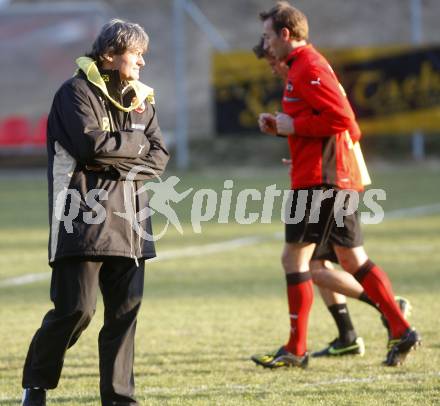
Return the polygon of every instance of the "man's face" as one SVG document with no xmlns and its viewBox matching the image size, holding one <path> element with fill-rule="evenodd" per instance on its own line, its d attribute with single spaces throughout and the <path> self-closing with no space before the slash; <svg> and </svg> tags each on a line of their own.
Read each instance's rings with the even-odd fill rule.
<svg viewBox="0 0 440 406">
<path fill-rule="evenodd" d="M 274 73 L 276 73 L 275 68 L 279 63 L 279 61 L 274 57 L 272 53 L 270 53 L 267 49 L 266 52 L 265 57 L 267 61 L 273 72 Z"/>
<path fill-rule="evenodd" d="M 268 53 L 266 57 L 273 74 L 279 76 L 283 79 L 287 78 L 287 74 L 289 69 L 287 65 L 284 62 L 277 59 L 269 53 Z"/>
<path fill-rule="evenodd" d="M 121 80 L 138 80 L 139 78 L 140 69 L 145 66 L 145 62 L 143 58 L 143 50 L 136 49 L 134 50 L 126 50 L 123 54 L 119 55 L 113 55 L 112 59 L 111 68 L 115 70 L 119 70 Z"/>
<path fill-rule="evenodd" d="M 273 55 L 277 60 L 284 60 L 288 53 L 286 49 L 286 45 L 285 41 L 281 37 L 281 36 L 276 33 L 273 28 L 273 23 L 271 17 L 263 22 L 263 30 L 264 46 L 265 50 L 269 52 L 269 54 Z"/>
</svg>

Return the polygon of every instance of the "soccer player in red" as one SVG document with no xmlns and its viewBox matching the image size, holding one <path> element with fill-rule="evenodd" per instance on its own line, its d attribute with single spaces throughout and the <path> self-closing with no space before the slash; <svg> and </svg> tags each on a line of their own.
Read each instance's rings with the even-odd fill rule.
<svg viewBox="0 0 440 406">
<path fill-rule="evenodd" d="M 352 144 L 360 139 L 360 131 L 352 109 L 335 74 L 325 58 L 308 42 L 308 24 L 305 15 L 287 2 L 278 2 L 271 10 L 260 14 L 263 25 L 264 47 L 277 59 L 286 63 L 289 69 L 282 101 L 283 113 L 262 113 L 259 118 L 259 127 L 263 133 L 287 136 L 292 162 L 291 178 L 292 200 L 290 217 L 294 217 L 296 208 L 300 207 L 304 196 L 306 204 L 305 215 L 301 221 L 294 223 L 286 221 L 285 232 L 285 243 L 282 260 L 287 282 L 287 292 L 291 326 L 289 341 L 275 352 L 251 357 L 253 361 L 262 366 L 273 368 L 289 366 L 306 367 L 308 363 L 307 340 L 307 328 L 309 312 L 313 301 L 312 278 L 309 265 L 316 246 L 328 243 L 332 244 L 341 267 L 356 278 L 372 301 L 377 304 L 387 320 L 391 333 L 390 345 L 384 363 L 389 366 L 401 364 L 410 350 L 420 343 L 420 336 L 406 321 L 394 299 L 391 284 L 385 272 L 370 260 L 365 250 L 357 212 L 343 217 L 343 225 L 336 222 L 339 213 L 351 204 L 349 191 L 363 191 L 361 177 Z M 321 203 L 318 208 L 314 206 L 316 195 Z M 342 207 L 338 201 L 338 196 L 343 196 Z"/>
<path fill-rule="evenodd" d="M 329 243 L 316 247 L 310 262 L 310 268 L 313 282 L 318 288 L 321 296 L 336 325 L 339 334 L 324 349 L 312 352 L 311 357 L 330 357 L 350 355 L 365 355 L 365 345 L 362 337 L 358 336 L 352 322 L 347 304 L 346 296 L 359 300 L 375 308 L 381 315 L 382 322 L 387 330 L 389 338 L 391 333 L 387 322 L 377 305 L 366 295 L 363 288 L 352 275 L 346 272 L 336 271 L 331 262 L 338 263 L 333 247 Z M 287 81 L 289 66 L 282 61 L 278 60 L 264 48 L 264 41 L 263 36 L 253 50 L 258 59 L 264 58 L 270 66 L 273 74 L 280 77 L 284 83 Z M 410 314 L 411 308 L 410 302 L 405 298 L 397 296 L 395 298 L 405 319 Z M 287 166 L 291 167 L 291 160 L 284 159 L 283 163 Z M 369 176 L 365 176 L 365 185 L 370 183 Z"/>
</svg>

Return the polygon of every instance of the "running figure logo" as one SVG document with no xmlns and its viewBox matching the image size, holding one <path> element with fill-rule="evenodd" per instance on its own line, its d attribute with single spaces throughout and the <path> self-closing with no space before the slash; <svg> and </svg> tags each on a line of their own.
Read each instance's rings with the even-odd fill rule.
<svg viewBox="0 0 440 406">
<path fill-rule="evenodd" d="M 170 202 L 175 203 L 179 203 L 189 195 L 194 189 L 190 188 L 179 194 L 174 187 L 181 181 L 177 176 L 171 176 L 164 181 L 150 168 L 147 170 L 159 181 L 149 181 L 136 191 L 133 182 L 136 176 L 141 171 L 145 171 L 145 167 L 140 165 L 133 168 L 128 175 L 124 187 L 124 203 L 125 213 L 115 212 L 114 214 L 128 221 L 135 232 L 146 241 L 157 241 L 164 235 L 167 230 L 170 223 L 174 226 L 179 233 L 183 235 L 183 229 L 176 213 L 174 209 L 170 206 Z M 154 236 L 142 228 L 140 223 L 156 213 L 163 215 L 166 219 L 166 223 L 160 233 L 156 232 Z M 148 207 L 145 207 L 138 212 L 133 204 L 133 195 L 138 195 L 146 192 L 151 190 Z"/>
<path fill-rule="evenodd" d="M 175 203 L 177 204 L 187 197 L 193 190 L 193 188 L 188 189 L 181 193 L 179 193 L 175 190 L 175 186 L 179 183 L 180 179 L 176 176 L 171 176 L 164 181 L 158 182 L 147 182 L 138 192 L 151 191 L 155 193 L 149 199 L 150 216 L 157 212 L 161 214 L 178 230 L 180 234 L 183 234 L 183 230 L 175 210 L 170 206 L 169 202 Z"/>
</svg>

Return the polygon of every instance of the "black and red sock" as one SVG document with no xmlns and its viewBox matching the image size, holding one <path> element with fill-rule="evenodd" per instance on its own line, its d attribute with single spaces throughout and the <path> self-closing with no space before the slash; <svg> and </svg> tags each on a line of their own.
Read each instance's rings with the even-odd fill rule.
<svg viewBox="0 0 440 406">
<path fill-rule="evenodd" d="M 364 288 L 367 295 L 378 307 L 388 321 L 392 338 L 400 338 L 406 330 L 410 327 L 409 323 L 405 320 L 398 306 L 395 301 L 390 281 L 385 272 L 371 261 L 367 260 L 365 264 L 362 265 L 354 275 L 354 276 Z"/>
<path fill-rule="evenodd" d="M 358 298 L 358 300 L 359 300 L 367 304 L 368 304 L 373 307 L 380 312 L 379 306 L 370 299 L 368 295 L 367 295 L 364 290 Z"/>
<path fill-rule="evenodd" d="M 313 302 L 313 284 L 310 270 L 305 272 L 292 273 L 286 274 L 287 287 L 287 291 L 291 329 L 288 343 L 285 346 L 286 350 L 296 355 L 303 356 L 307 349 L 307 333 L 309 313 Z"/>
</svg>

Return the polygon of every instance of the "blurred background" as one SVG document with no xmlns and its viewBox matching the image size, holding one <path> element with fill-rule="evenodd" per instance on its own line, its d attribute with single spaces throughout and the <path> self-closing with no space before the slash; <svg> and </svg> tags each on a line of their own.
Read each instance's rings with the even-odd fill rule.
<svg viewBox="0 0 440 406">
<path fill-rule="evenodd" d="M 155 89 L 160 124 L 174 156 L 171 164 L 181 169 L 223 164 L 240 165 L 279 165 L 279 159 L 288 154 L 285 142 L 268 139 L 257 133 L 256 118 L 261 111 L 277 111 L 282 87 L 280 81 L 272 75 L 265 62 L 255 58 L 251 48 L 258 42 L 261 28 L 257 13 L 270 7 L 276 2 L 265 0 L 224 0 L 220 2 L 205 0 L 170 0 L 78 2 L 1 0 L 0 7 L 0 161 L 1 167 L 45 165 L 45 126 L 53 95 L 62 82 L 75 72 L 74 60 L 88 51 L 102 24 L 112 17 L 118 17 L 140 23 L 150 35 L 150 46 L 141 80 Z M 300 0 L 292 2 L 309 17 L 311 42 L 330 60 L 347 92 L 358 117 L 364 134 L 363 146 L 368 161 L 435 161 L 440 155 L 440 30 L 437 20 L 440 15 L 440 1 L 434 0 Z"/>
</svg>

